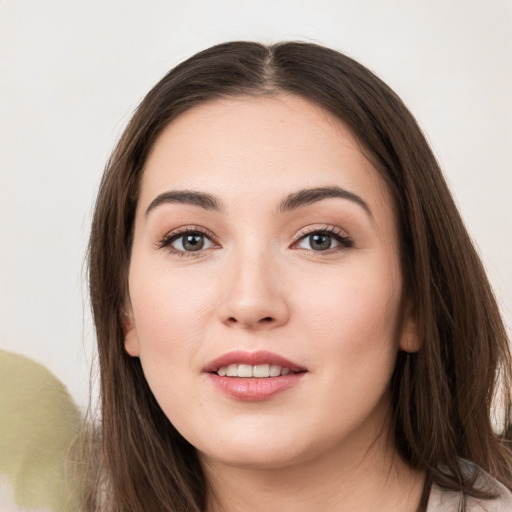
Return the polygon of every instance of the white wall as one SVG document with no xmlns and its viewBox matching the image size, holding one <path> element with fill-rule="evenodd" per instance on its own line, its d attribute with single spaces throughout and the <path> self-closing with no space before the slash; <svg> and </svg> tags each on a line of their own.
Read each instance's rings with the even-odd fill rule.
<svg viewBox="0 0 512 512">
<path fill-rule="evenodd" d="M 210 44 L 236 39 L 254 39 L 269 43 L 285 39 L 301 39 L 322 43 L 348 53 L 375 71 L 401 95 L 418 119 L 441 162 L 470 231 L 478 245 L 500 301 L 509 329 L 512 324 L 512 0 L 275 0 L 271 1 L 211 0 L 180 1 L 0 0 L 0 347 L 31 356 L 51 369 L 67 386 L 82 406 L 86 402 L 93 335 L 87 305 L 84 260 L 93 200 L 106 158 L 136 105 L 153 84 L 176 63 Z"/>
</svg>

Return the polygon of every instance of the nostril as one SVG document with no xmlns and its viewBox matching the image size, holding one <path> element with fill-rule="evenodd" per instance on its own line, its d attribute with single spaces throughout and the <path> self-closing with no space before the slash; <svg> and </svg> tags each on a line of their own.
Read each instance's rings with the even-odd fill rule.
<svg viewBox="0 0 512 512">
<path fill-rule="evenodd" d="M 259 320 L 258 323 L 269 323 L 274 322 L 275 319 L 273 317 L 267 316 L 268 317 L 264 317 Z M 235 324 L 239 323 L 239 321 L 237 318 L 233 317 L 230 317 L 226 320 L 230 323 Z"/>
</svg>

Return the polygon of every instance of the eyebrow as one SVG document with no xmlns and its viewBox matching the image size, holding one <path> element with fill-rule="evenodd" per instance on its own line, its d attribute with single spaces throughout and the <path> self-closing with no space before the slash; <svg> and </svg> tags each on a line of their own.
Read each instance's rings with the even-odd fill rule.
<svg viewBox="0 0 512 512">
<path fill-rule="evenodd" d="M 362 207 L 372 220 L 373 215 L 367 203 L 359 196 L 351 192 L 337 186 L 327 186 L 300 190 L 286 196 L 277 209 L 279 213 L 284 213 L 330 198 L 339 198 L 351 201 Z M 215 211 L 223 211 L 222 203 L 214 196 L 210 194 L 202 192 L 190 190 L 184 190 L 182 191 L 167 191 L 157 196 L 150 204 L 146 210 L 146 216 L 154 209 L 164 204 L 171 204 L 175 203 L 192 205 L 206 210 Z"/>
<path fill-rule="evenodd" d="M 284 213 L 329 198 L 339 198 L 351 201 L 362 207 L 371 219 L 373 219 L 373 215 L 369 206 L 361 197 L 351 192 L 337 186 L 329 186 L 307 189 L 303 189 L 297 192 L 289 194 L 280 204 L 278 208 L 279 212 Z"/>
<path fill-rule="evenodd" d="M 146 210 L 146 215 L 150 214 L 150 211 L 164 204 L 171 204 L 173 203 L 186 204 L 199 207 L 206 210 L 221 211 L 222 209 L 220 202 L 212 195 L 206 193 L 194 191 L 185 190 L 183 191 L 167 191 L 157 196 L 150 204 Z"/>
</svg>

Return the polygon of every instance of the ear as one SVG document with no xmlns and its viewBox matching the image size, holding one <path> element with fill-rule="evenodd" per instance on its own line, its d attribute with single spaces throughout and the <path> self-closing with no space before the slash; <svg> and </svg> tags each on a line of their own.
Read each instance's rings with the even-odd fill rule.
<svg viewBox="0 0 512 512">
<path fill-rule="evenodd" d="M 413 353 L 419 351 L 421 344 L 419 338 L 418 328 L 416 316 L 414 309 L 410 303 L 405 308 L 404 316 L 401 333 L 399 347 L 401 350 L 409 353 Z"/>
<path fill-rule="evenodd" d="M 140 350 L 138 334 L 135 324 L 131 307 L 127 308 L 124 308 L 122 312 L 123 322 L 124 342 L 124 346 L 126 351 L 130 356 L 134 357 L 138 357 L 140 354 Z"/>
</svg>

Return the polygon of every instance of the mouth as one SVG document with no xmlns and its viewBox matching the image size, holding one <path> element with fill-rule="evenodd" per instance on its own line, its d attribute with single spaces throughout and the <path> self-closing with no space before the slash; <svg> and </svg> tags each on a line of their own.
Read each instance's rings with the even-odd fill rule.
<svg viewBox="0 0 512 512">
<path fill-rule="evenodd" d="M 294 371 L 290 368 L 268 363 L 253 366 L 248 364 L 236 363 L 221 367 L 215 373 L 220 376 L 246 378 L 273 378 L 288 375 L 292 373 L 301 373 L 298 371 Z"/>
<path fill-rule="evenodd" d="M 277 394 L 293 387 L 301 381 L 303 376 L 307 373 L 307 369 L 279 355 L 264 351 L 260 351 L 252 353 L 241 351 L 234 351 L 217 358 L 206 366 L 203 371 L 208 374 L 209 379 L 217 390 L 234 399 L 244 401 L 262 401 L 270 398 Z"/>
<path fill-rule="evenodd" d="M 233 351 L 219 357 L 207 364 L 203 370 L 204 372 L 216 374 L 223 377 L 254 378 L 274 378 L 295 373 L 301 373 L 307 371 L 306 368 L 284 357 L 274 353 L 266 351 L 249 352 L 241 351 Z"/>
</svg>

